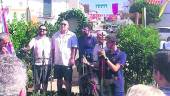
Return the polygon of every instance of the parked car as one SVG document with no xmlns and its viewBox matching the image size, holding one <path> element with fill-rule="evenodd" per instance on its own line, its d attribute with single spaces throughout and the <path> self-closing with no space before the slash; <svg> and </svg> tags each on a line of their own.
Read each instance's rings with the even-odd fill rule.
<svg viewBox="0 0 170 96">
<path fill-rule="evenodd" d="M 166 41 L 169 36 L 170 38 L 170 27 L 158 27 L 159 32 L 160 36 L 160 40 L 162 41 Z"/>
</svg>

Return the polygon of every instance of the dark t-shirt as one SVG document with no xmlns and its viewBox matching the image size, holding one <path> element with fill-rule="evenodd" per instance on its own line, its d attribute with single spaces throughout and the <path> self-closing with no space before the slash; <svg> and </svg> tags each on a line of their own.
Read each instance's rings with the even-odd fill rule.
<svg viewBox="0 0 170 96">
<path fill-rule="evenodd" d="M 80 36 L 78 40 L 79 52 L 79 56 L 81 59 L 83 55 L 87 57 L 85 58 L 89 59 L 87 60 L 91 62 L 93 61 L 93 50 L 97 42 L 97 41 L 96 37 L 92 36 L 86 37 L 88 36 L 81 36 L 81 38 Z"/>
<path fill-rule="evenodd" d="M 123 71 L 123 67 L 126 63 L 126 57 L 127 57 L 126 53 L 121 51 L 119 49 L 117 50 L 116 51 L 112 53 L 108 51 L 106 53 L 107 56 L 112 63 L 115 64 L 119 63 L 121 66 L 118 72 L 113 72 L 109 67 L 108 69 L 110 70 L 106 71 L 106 79 L 110 79 L 115 77 L 115 76 L 119 79 L 114 80 L 115 90 L 113 91 L 120 92 L 124 92 L 124 78 Z M 108 67 L 107 65 L 106 67 Z"/>
</svg>

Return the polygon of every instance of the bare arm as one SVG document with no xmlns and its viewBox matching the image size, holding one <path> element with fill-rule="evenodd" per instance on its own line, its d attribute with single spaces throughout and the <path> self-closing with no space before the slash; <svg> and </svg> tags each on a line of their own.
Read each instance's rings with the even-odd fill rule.
<svg viewBox="0 0 170 96">
<path fill-rule="evenodd" d="M 107 60 L 106 61 L 106 62 L 111 70 L 115 72 L 116 72 L 120 69 L 121 65 L 122 64 L 116 63 L 118 64 L 113 64 L 109 59 Z"/>
</svg>

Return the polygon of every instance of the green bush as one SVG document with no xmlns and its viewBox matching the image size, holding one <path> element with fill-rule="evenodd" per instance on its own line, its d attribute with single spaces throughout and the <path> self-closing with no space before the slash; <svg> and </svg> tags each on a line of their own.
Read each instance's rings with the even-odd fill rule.
<svg viewBox="0 0 170 96">
<path fill-rule="evenodd" d="M 149 59 L 150 55 L 154 54 L 157 50 L 159 46 L 159 38 L 158 31 L 151 27 L 147 27 L 132 25 L 127 25 L 129 26 L 124 26 L 119 29 L 118 31 L 119 31 L 117 35 L 120 40 L 119 45 L 120 43 L 120 48 L 127 53 L 127 64 L 128 66 L 124 68 L 125 74 L 124 72 L 125 76 L 126 88 L 127 88 L 132 85 L 135 84 L 141 83 L 144 84 L 152 83 L 153 82 L 152 75 L 152 66 L 153 65 L 149 64 Z"/>
</svg>

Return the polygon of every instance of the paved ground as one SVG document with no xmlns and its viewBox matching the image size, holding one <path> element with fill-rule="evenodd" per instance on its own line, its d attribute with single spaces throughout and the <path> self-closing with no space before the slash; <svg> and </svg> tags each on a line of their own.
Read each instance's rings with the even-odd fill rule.
<svg viewBox="0 0 170 96">
<path fill-rule="evenodd" d="M 76 67 L 73 67 L 73 79 L 72 77 L 73 83 L 71 84 L 73 84 L 72 88 L 72 92 L 77 93 L 79 93 L 78 80 L 78 74 L 76 70 Z M 46 90 L 51 91 L 51 87 L 52 89 L 52 91 L 57 91 L 57 80 L 55 79 L 51 82 L 50 80 L 48 83 L 48 89 Z M 34 89 L 30 88 L 29 87 L 28 92 L 32 92 L 32 90 Z M 64 85 L 63 87 L 65 87 Z M 51 85 L 51 83 L 52 83 L 52 84 Z"/>
<path fill-rule="evenodd" d="M 51 82 L 49 82 L 48 86 L 49 84 L 48 89 L 50 92 L 51 88 L 52 87 L 52 91 L 57 91 L 57 83 L 56 79 L 52 82 L 52 86 L 51 86 Z M 72 92 L 77 93 L 79 93 L 79 88 L 77 84 L 73 84 L 72 88 Z M 65 86 L 64 85 L 64 87 L 65 87 Z"/>
</svg>

